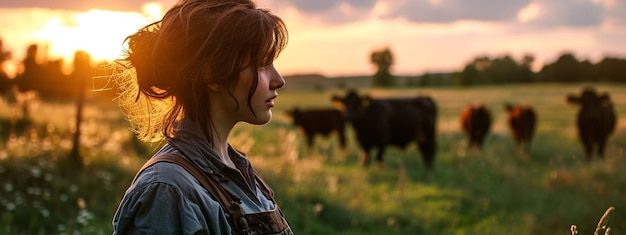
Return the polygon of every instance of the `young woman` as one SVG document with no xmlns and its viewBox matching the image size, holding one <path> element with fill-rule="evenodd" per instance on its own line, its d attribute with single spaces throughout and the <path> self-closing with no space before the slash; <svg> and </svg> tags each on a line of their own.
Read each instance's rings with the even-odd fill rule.
<svg viewBox="0 0 626 235">
<path fill-rule="evenodd" d="M 259 9 L 251 0 L 182 0 L 167 12 L 161 21 L 148 25 L 126 39 L 128 43 L 127 58 L 119 63 L 125 68 L 114 73 L 113 78 L 118 85 L 120 104 L 135 127 L 140 138 L 149 142 L 165 138 L 166 143 L 139 172 L 125 194 L 114 217 L 113 224 L 115 234 L 293 234 L 275 202 L 271 190 L 256 173 L 245 156 L 228 145 L 228 137 L 233 127 L 240 122 L 261 125 L 270 121 L 278 89 L 286 84 L 272 63 L 287 43 L 287 31 L 284 22 L 267 10 Z"/>
</svg>

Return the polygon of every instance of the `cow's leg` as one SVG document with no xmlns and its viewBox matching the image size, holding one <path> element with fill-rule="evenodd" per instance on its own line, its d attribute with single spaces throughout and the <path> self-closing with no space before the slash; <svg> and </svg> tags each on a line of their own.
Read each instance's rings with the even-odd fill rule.
<svg viewBox="0 0 626 235">
<path fill-rule="evenodd" d="M 364 167 L 368 167 L 370 163 L 370 153 L 371 149 L 369 148 L 364 148 L 363 153 L 363 165 Z"/>
<path fill-rule="evenodd" d="M 598 155 L 602 160 L 604 157 L 605 151 L 607 139 L 607 137 L 603 137 L 599 139 L 597 146 Z"/>
<path fill-rule="evenodd" d="M 526 138 L 523 143 L 524 143 L 524 150 L 526 154 L 529 154 L 531 149 L 531 145 L 532 141 L 531 138 Z"/>
<path fill-rule="evenodd" d="M 586 156 L 587 161 L 591 161 L 592 160 L 593 148 L 593 143 L 591 140 L 587 139 L 583 139 L 582 141 L 584 148 L 584 149 Z"/>
<path fill-rule="evenodd" d="M 379 146 L 378 147 L 378 152 L 377 157 L 376 155 L 378 165 L 382 168 L 383 166 L 384 158 L 383 160 L 385 150 L 385 146 L 381 145 Z"/>
<path fill-rule="evenodd" d="M 473 152 L 476 153 L 480 152 L 481 150 L 481 144 L 479 139 L 478 138 L 480 137 L 472 137 L 472 138 L 469 143 L 468 149 Z"/>
<path fill-rule="evenodd" d="M 307 145 L 309 149 L 312 149 L 313 147 L 314 135 L 310 134 L 307 134 Z"/>
<path fill-rule="evenodd" d="M 517 151 L 519 155 L 525 156 L 529 153 L 529 149 L 530 149 L 528 140 L 527 140 L 523 138 L 516 138 L 515 144 L 516 144 Z"/>
<path fill-rule="evenodd" d="M 425 165 L 428 169 L 432 169 L 434 164 L 434 160 L 435 154 L 436 145 L 433 140 L 422 139 L 418 139 L 418 146 L 419 148 Z"/>
<path fill-rule="evenodd" d="M 470 135 L 468 138 L 468 144 L 467 148 L 471 150 L 473 148 L 475 140 L 474 141 L 474 136 Z"/>
<path fill-rule="evenodd" d="M 342 149 L 345 149 L 346 147 L 346 137 L 344 132 L 343 131 L 339 131 L 338 134 L 340 142 L 340 145 Z"/>
<path fill-rule="evenodd" d="M 482 131 L 479 137 L 478 136 L 477 146 L 479 150 L 482 150 L 484 145 L 485 140 L 487 135 L 487 133 L 485 130 L 483 133 Z"/>
</svg>

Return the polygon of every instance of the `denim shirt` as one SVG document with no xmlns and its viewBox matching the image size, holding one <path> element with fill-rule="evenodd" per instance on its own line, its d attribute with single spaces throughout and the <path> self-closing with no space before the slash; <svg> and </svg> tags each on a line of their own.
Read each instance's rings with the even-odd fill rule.
<svg viewBox="0 0 626 235">
<path fill-rule="evenodd" d="M 231 229 L 226 218 L 226 213 L 203 186 L 190 174 L 182 167 L 172 163 L 164 162 L 158 162 L 139 173 L 134 181 L 127 190 L 119 205 L 113 220 L 114 234 L 231 234 Z M 215 172 L 223 178 L 221 184 L 228 190 L 242 199 L 242 209 L 245 214 L 268 211 L 274 209 L 275 205 L 273 201 L 265 197 L 258 187 L 250 179 L 250 172 L 254 172 L 250 163 L 242 154 L 229 147 L 229 154 L 238 169 L 227 167 L 220 159 L 218 155 L 210 146 L 208 142 L 189 120 L 183 119 L 175 137 L 168 139 L 166 145 L 152 157 L 162 154 L 173 154 L 184 157 L 202 170 L 206 174 L 211 171 Z"/>
</svg>

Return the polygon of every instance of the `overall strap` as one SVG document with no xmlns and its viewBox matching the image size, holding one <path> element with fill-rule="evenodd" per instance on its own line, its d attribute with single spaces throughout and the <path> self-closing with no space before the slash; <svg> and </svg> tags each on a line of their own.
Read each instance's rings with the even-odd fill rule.
<svg viewBox="0 0 626 235">
<path fill-rule="evenodd" d="M 243 211 L 240 205 L 242 200 L 237 196 L 224 188 L 216 179 L 205 174 L 197 167 L 184 158 L 180 156 L 169 154 L 164 154 L 153 157 L 147 161 L 137 174 L 133 181 L 133 183 L 141 172 L 148 167 L 158 162 L 167 162 L 176 164 L 182 167 L 201 183 L 202 185 L 225 210 L 228 213 L 232 215 L 230 223 L 233 233 L 237 234 L 240 232 L 245 232 L 249 230 L 247 223 L 245 220 Z"/>
<path fill-rule="evenodd" d="M 258 173 L 256 170 L 254 171 L 256 180 L 255 181 L 257 186 L 261 191 L 267 198 L 275 203 L 276 203 L 274 200 L 274 193 L 270 186 L 266 183 Z"/>
</svg>

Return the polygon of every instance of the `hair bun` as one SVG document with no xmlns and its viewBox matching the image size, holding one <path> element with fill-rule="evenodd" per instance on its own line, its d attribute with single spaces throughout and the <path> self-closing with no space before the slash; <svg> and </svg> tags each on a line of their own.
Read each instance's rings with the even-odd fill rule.
<svg viewBox="0 0 626 235">
<path fill-rule="evenodd" d="M 167 90 L 171 87 L 167 79 L 167 74 L 169 74 L 163 66 L 158 66 L 162 63 L 156 60 L 159 58 L 156 54 L 157 51 L 155 47 L 159 36 L 159 21 L 141 30 L 127 38 L 128 44 L 127 59 L 135 69 L 137 74 L 137 81 L 140 89 L 148 94 L 148 95 L 158 97 L 164 97 L 168 95 Z M 153 89 L 158 87 L 158 90 Z"/>
</svg>

